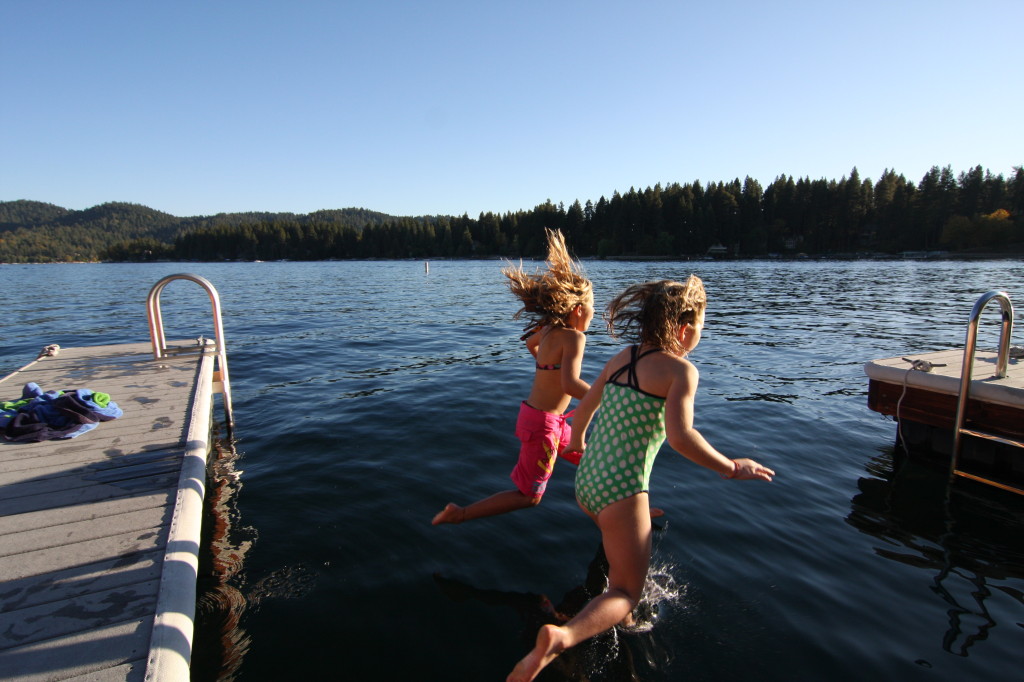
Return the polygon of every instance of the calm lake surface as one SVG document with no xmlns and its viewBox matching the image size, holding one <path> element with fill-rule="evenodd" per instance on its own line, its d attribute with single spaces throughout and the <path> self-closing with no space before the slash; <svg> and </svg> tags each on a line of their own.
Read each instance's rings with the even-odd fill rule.
<svg viewBox="0 0 1024 682">
<path fill-rule="evenodd" d="M 448 501 L 465 503 L 507 488 L 519 445 L 513 434 L 518 405 L 528 392 L 533 362 L 518 339 L 517 303 L 504 287 L 498 261 L 408 262 L 0 265 L 5 311 L 0 320 L 0 376 L 26 364 L 46 343 L 75 346 L 148 340 L 144 301 L 151 286 L 167 273 L 190 272 L 209 278 L 220 291 L 233 388 L 236 443 L 224 444 L 210 484 L 218 518 L 214 560 L 204 562 L 193 668 L 194 680 L 502 680 L 555 609 L 573 612 L 583 586 L 601 580 L 594 563 L 600 534 L 573 502 L 573 466 L 560 461 L 540 507 L 458 526 L 432 527 L 429 519 Z M 1019 680 L 1024 644 L 1024 499 L 960 480 L 946 503 L 944 473 L 921 464 L 893 465 L 894 422 L 867 410 L 864 361 L 962 346 L 970 307 L 985 290 L 1002 289 L 1024 303 L 1024 264 L 1017 262 L 764 262 L 585 262 L 600 310 L 627 283 L 697 273 L 707 284 L 709 306 L 703 340 L 691 358 L 701 370 L 695 425 L 729 457 L 751 456 L 778 471 L 773 484 L 725 481 L 664 448 L 654 469 L 650 499 L 665 511 L 655 536 L 651 613 L 644 631 L 608 635 L 561 656 L 540 680 Z M 191 282 L 173 282 L 163 294 L 167 338 L 213 336 L 206 295 Z M 596 318 L 588 338 L 583 377 L 591 380 L 618 346 Z M 989 306 L 978 344 L 992 348 L 998 339 L 997 306 Z"/>
</svg>

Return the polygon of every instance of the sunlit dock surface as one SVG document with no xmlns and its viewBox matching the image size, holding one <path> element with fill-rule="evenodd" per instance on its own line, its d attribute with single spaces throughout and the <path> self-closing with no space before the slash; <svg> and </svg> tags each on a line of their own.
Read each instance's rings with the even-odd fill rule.
<svg viewBox="0 0 1024 682">
<path fill-rule="evenodd" d="M 181 354 L 154 361 L 151 343 L 63 349 L 54 357 L 44 357 L 0 380 L 0 400 L 16 400 L 27 382 L 36 382 L 44 391 L 86 388 L 109 394 L 123 411 L 123 415 L 73 439 L 26 443 L 0 442 L 0 678 L 7 680 L 188 680 L 206 461 L 209 450 L 214 377 L 212 353 Z"/>
<path fill-rule="evenodd" d="M 879 403 L 895 403 L 902 395 L 904 399 L 903 409 L 921 421 L 952 427 L 955 403 L 952 410 L 922 409 L 919 399 L 926 394 L 933 394 L 933 400 L 944 402 L 939 396 L 958 396 L 963 360 L 963 349 L 956 349 L 877 360 L 865 364 L 865 371 L 872 384 L 886 384 L 888 397 L 877 396 Z M 1014 410 L 1024 410 L 1024 361 L 1011 359 L 1007 365 L 1007 376 L 1001 379 L 995 376 L 997 353 L 978 350 L 972 369 L 971 401 L 983 405 L 1004 407 Z M 926 361 L 932 365 L 929 372 L 913 370 L 910 360 Z M 1017 426 L 1024 429 L 1024 422 L 1016 422 Z M 908 391 L 903 395 L 905 385 Z"/>
</svg>

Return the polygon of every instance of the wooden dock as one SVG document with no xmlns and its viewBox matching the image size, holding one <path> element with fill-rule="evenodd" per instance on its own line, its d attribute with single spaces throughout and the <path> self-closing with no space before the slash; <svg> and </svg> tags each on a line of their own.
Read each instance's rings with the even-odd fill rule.
<svg viewBox="0 0 1024 682">
<path fill-rule="evenodd" d="M 875 360 L 864 365 L 869 379 L 869 408 L 895 417 L 897 404 L 902 395 L 901 416 L 906 419 L 953 430 L 963 359 L 963 349 L 906 356 L 911 360 L 927 361 L 933 365 L 930 372 L 913 370 L 911 363 L 902 357 Z M 970 397 L 967 407 L 967 421 L 982 422 L 992 429 L 1024 438 L 1024 364 L 1019 359 L 1008 362 L 1007 377 L 997 379 L 995 375 L 996 353 L 978 351 L 972 370 Z"/>
<path fill-rule="evenodd" d="M 904 433 L 913 432 L 911 440 L 948 462 L 951 454 L 964 353 L 963 348 L 876 360 L 866 363 L 864 370 L 869 379 L 868 407 L 877 412 L 894 417 L 904 426 Z M 1017 359 L 1008 360 L 1006 377 L 996 377 L 997 352 L 977 351 L 972 368 L 970 390 L 965 411 L 965 424 L 1013 441 L 1024 441 L 1024 361 Z M 1024 483 L 1024 450 L 970 439 L 965 444 L 964 454 L 967 461 L 999 480 L 1003 480 L 1017 487 Z M 929 362 L 932 368 L 927 372 L 913 369 L 910 360 Z"/>
<path fill-rule="evenodd" d="M 151 343 L 62 349 L 56 357 L 45 357 L 0 380 L 0 400 L 17 400 L 25 383 L 36 382 L 44 391 L 86 388 L 109 394 L 123 411 L 123 415 L 73 439 L 28 443 L 0 442 L 0 680 L 188 680 L 206 463 L 210 448 L 212 394 L 216 389 L 213 352 L 180 354 L 154 361 Z"/>
</svg>

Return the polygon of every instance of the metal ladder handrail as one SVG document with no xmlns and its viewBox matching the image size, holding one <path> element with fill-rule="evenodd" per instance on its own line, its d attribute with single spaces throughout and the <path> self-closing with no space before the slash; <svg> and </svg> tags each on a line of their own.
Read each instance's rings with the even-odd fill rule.
<svg viewBox="0 0 1024 682">
<path fill-rule="evenodd" d="M 178 348 L 169 348 L 166 343 L 160 305 L 160 296 L 165 286 L 174 280 L 188 280 L 200 285 L 208 294 L 211 302 L 215 336 L 214 346 L 216 363 L 215 382 L 219 379 L 223 396 L 226 424 L 229 435 L 233 427 L 232 406 L 230 385 L 219 295 L 212 283 L 202 276 L 186 273 L 180 273 L 164 277 L 153 286 L 147 298 L 147 313 L 154 356 L 154 359 L 159 360 L 182 350 Z M 204 344 L 196 347 L 199 352 L 207 350 Z"/>
<path fill-rule="evenodd" d="M 966 416 L 966 407 L 970 390 L 978 330 L 981 314 L 989 302 L 995 300 L 999 302 L 1001 310 L 1001 328 L 997 359 L 995 378 L 999 379 L 1007 377 L 1007 370 L 1013 322 L 1013 307 L 1008 295 L 1002 291 L 990 291 L 979 298 L 974 305 L 969 320 L 965 341 L 964 354 L 954 427 L 954 434 L 950 472 L 950 477 L 957 476 L 965 477 L 1018 493 L 1024 494 L 1023 490 L 956 469 L 962 445 L 962 436 L 967 435 L 987 439 L 1015 447 L 1024 448 L 1023 442 L 963 427 Z"/>
</svg>

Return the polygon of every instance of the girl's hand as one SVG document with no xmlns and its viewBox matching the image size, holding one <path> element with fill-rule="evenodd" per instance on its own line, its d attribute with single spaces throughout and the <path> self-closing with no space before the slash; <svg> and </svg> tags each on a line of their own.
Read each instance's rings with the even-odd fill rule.
<svg viewBox="0 0 1024 682">
<path fill-rule="evenodd" d="M 577 442 L 572 438 L 565 448 L 565 452 L 575 452 L 581 455 L 585 452 L 585 444 L 581 442 Z"/>
<path fill-rule="evenodd" d="M 568 461 L 578 466 L 579 465 L 583 455 L 583 450 L 568 447 L 562 451 L 561 456 Z"/>
<path fill-rule="evenodd" d="M 771 481 L 776 472 L 766 467 L 751 459 L 743 458 L 732 460 L 735 467 L 734 472 L 730 475 L 724 477 L 730 479 L 751 480 L 760 480 Z"/>
</svg>

